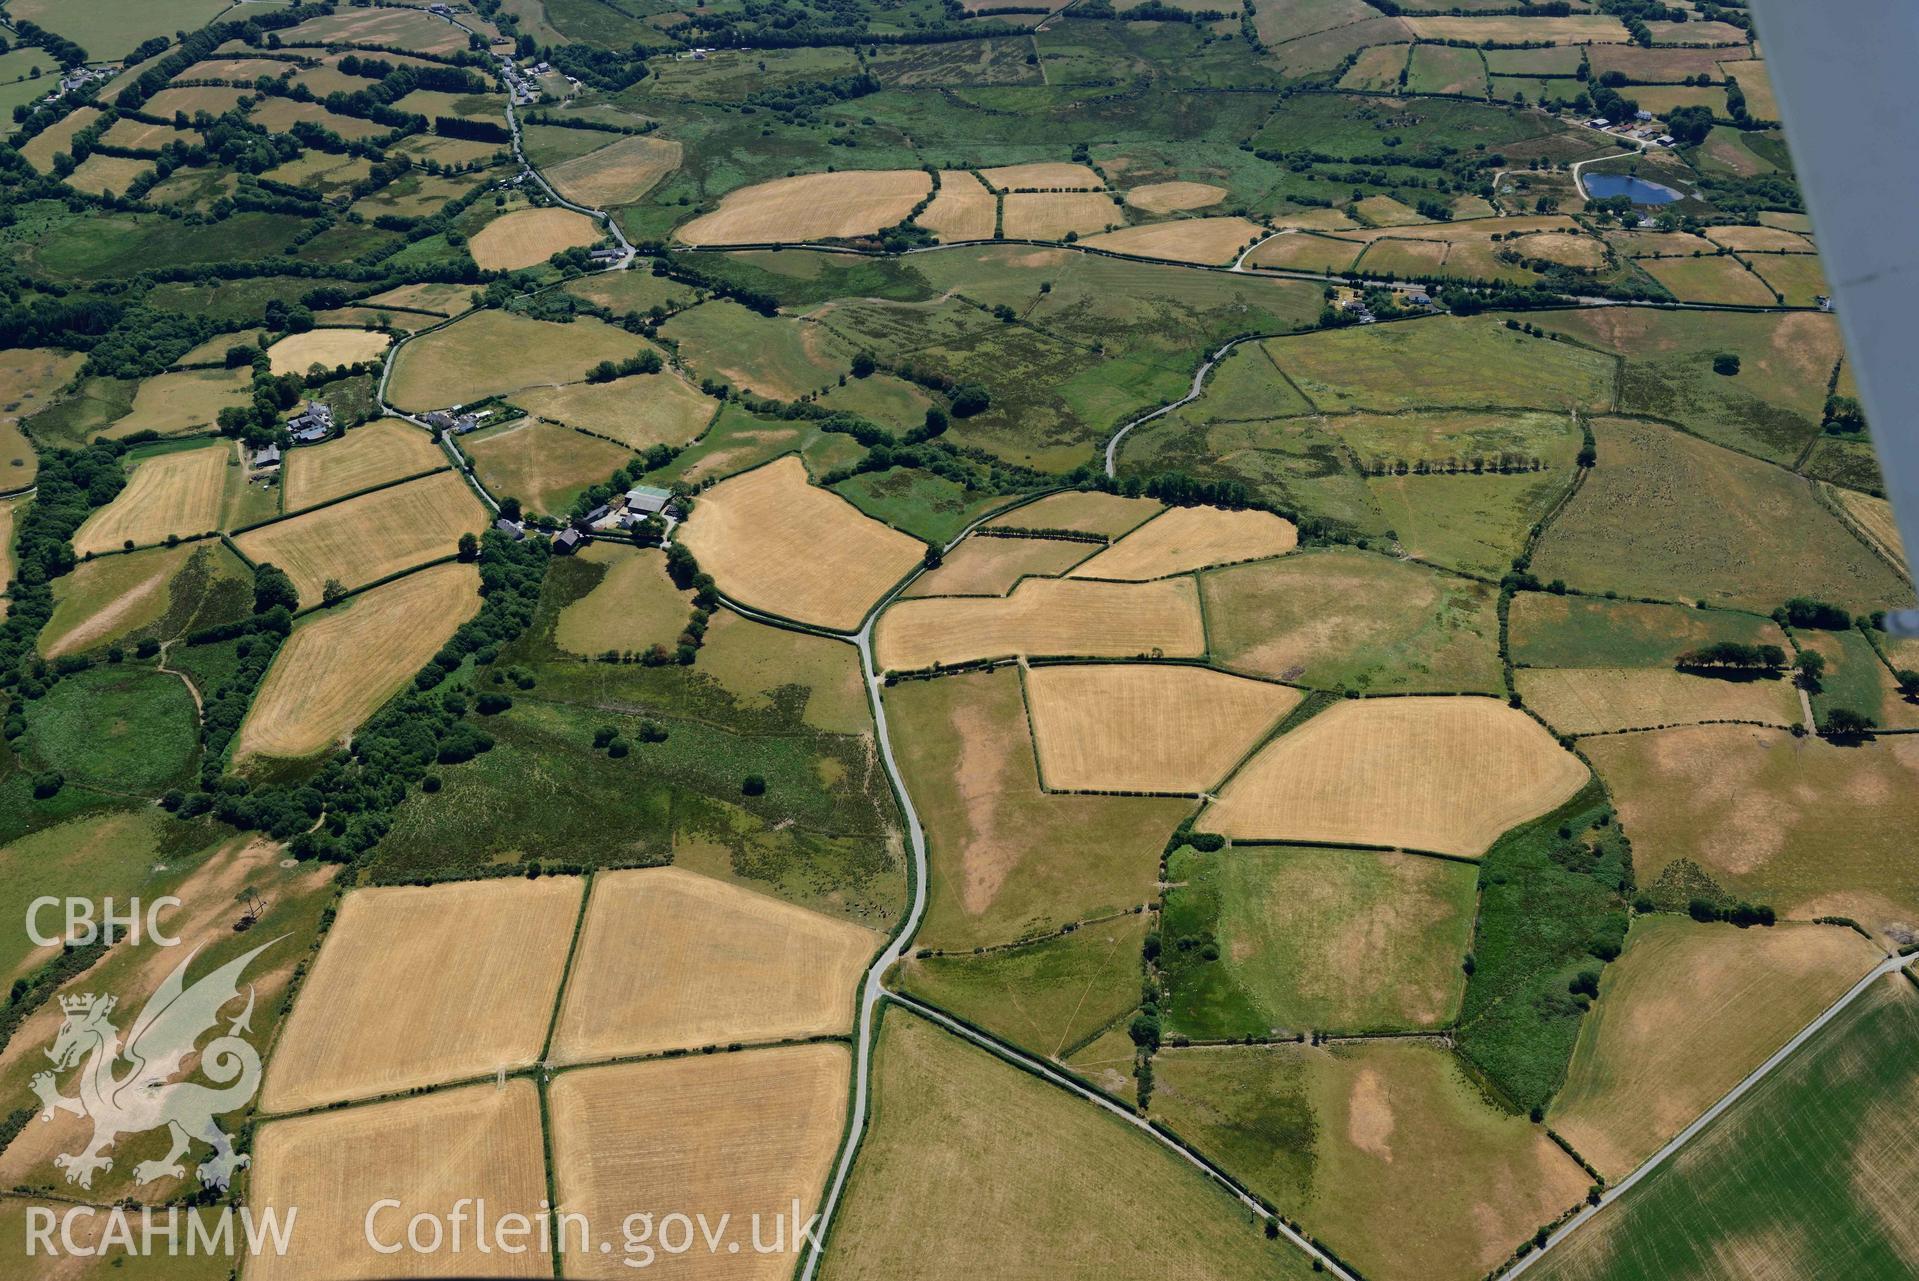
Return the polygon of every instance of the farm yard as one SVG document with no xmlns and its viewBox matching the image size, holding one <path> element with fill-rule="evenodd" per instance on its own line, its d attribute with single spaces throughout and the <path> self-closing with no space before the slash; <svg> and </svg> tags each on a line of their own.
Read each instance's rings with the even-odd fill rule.
<svg viewBox="0 0 1919 1281">
<path fill-rule="evenodd" d="M 225 1191 L 200 1192 L 204 1143 L 126 1131 L 85 1181 L 85 1106 L 17 1107 L 0 1128 L 4 1228 L 68 1204 L 306 1209 L 284 1256 L 160 1265 L 164 1277 L 624 1276 L 694 1209 L 733 1235 L 657 1261 L 687 1275 L 1106 1278 L 1166 1274 L 1475 1281 L 1910 1274 L 1912 1000 L 1895 954 L 1919 946 L 1919 884 L 1900 838 L 1918 819 L 1919 646 L 1885 630 L 1913 589 L 1860 380 L 1761 44 L 1743 7 L 1261 0 L 1222 16 L 1192 0 L 1028 13 L 982 5 L 642 6 L 547 0 L 411 9 L 12 0 L 0 84 L 19 161 L 0 201 L 7 256 L 0 415 L 0 909 L 71 894 L 177 898 L 193 979 L 263 943 L 276 949 L 217 1016 L 260 1055 L 252 1098 L 213 1119 L 252 1160 Z M 106 993 L 129 1062 L 175 958 L 132 946 L 14 946 L 0 1080 L 18 1099 L 79 1090 L 90 1067 L 42 1053 Z M 383 1196 L 399 1239 L 415 1212 L 588 1216 L 596 1237 L 518 1253 L 374 1252 L 362 1214 Z M 1656 180 L 1678 197 L 1655 207 L 1600 195 L 1595 176 Z M 224 1064 L 202 1036 L 179 1076 L 215 1084 Z M 74 1281 L 147 1262 L 63 1260 Z"/>
</svg>

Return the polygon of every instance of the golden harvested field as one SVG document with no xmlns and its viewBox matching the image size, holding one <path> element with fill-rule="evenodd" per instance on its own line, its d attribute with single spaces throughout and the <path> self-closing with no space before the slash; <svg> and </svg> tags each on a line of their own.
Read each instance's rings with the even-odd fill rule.
<svg viewBox="0 0 1919 1281">
<path fill-rule="evenodd" d="M 1048 496 L 1021 506 L 987 523 L 986 528 L 1062 530 L 1102 535 L 1110 539 L 1117 538 L 1135 528 L 1163 509 L 1157 501 L 1144 498 L 1131 498 L 1099 491 L 1071 491 Z"/>
<path fill-rule="evenodd" d="M 1127 228 L 1091 238 L 1085 242 L 1092 247 L 1143 257 L 1204 265 L 1226 265 L 1234 261 L 1240 252 L 1266 233 L 1266 229 L 1242 217 L 1213 217 L 1177 220 Z"/>
<path fill-rule="evenodd" d="M 1247 260 L 1247 265 L 1253 267 L 1301 270 L 1331 273 L 1344 271 L 1354 264 L 1362 247 L 1355 241 L 1302 231 L 1297 231 L 1266 240 Z"/>
<path fill-rule="evenodd" d="M 1297 530 L 1289 521 L 1267 512 L 1252 510 L 1233 511 L 1201 507 L 1175 507 L 1160 514 L 1106 550 L 1072 570 L 1071 577 L 1141 581 L 1185 573 L 1198 568 L 1269 558 L 1291 552 L 1298 544 Z"/>
<path fill-rule="evenodd" d="M 220 409 L 248 405 L 251 400 L 251 368 L 233 369 L 190 370 L 161 374 L 144 380 L 139 386 L 128 414 L 114 422 L 102 435 L 115 438 L 150 429 L 165 436 L 215 427 Z"/>
<path fill-rule="evenodd" d="M 325 583 L 331 578 L 351 589 L 454 552 L 461 533 L 482 533 L 489 523 L 486 509 L 459 475 L 449 470 L 246 531 L 234 539 L 241 552 L 253 562 L 270 562 L 288 573 L 298 588 L 303 607 L 318 603 Z"/>
<path fill-rule="evenodd" d="M 201 112 L 218 115 L 231 110 L 248 91 L 233 87 L 219 86 L 192 86 L 162 89 L 149 98 L 142 111 L 148 114 L 170 119 L 182 111 L 192 118 Z M 272 114 L 266 110 L 274 102 L 294 105 L 290 99 L 268 98 L 255 105 L 253 116 L 262 123 L 268 123 L 265 118 Z M 284 132 L 285 124 L 269 124 L 269 128 Z"/>
<path fill-rule="evenodd" d="M 450 563 L 429 567 L 352 599 L 345 605 L 304 619 L 276 654 L 240 728 L 234 756 L 307 757 L 341 741 L 397 693 L 479 607 L 479 574 L 472 564 Z"/>
<path fill-rule="evenodd" d="M 623 361 L 648 347 L 644 340 L 596 319 L 581 317 L 567 324 L 553 324 L 489 308 L 464 317 L 456 323 L 413 340 L 398 352 L 388 392 L 391 402 L 406 410 L 423 411 L 538 386 L 556 386 L 581 380 L 601 360 Z"/>
<path fill-rule="evenodd" d="M 1053 656 L 1099 658 L 1198 657 L 1205 649 L 1196 585 L 1190 577 L 1139 583 L 1035 578 L 1020 583 L 1005 599 L 931 598 L 904 600 L 886 610 L 875 629 L 876 658 L 882 670 L 909 671 L 988 658 Z"/>
<path fill-rule="evenodd" d="M 211 445 L 153 455 L 135 464 L 125 487 L 113 501 L 90 515 L 73 536 L 73 547 L 79 555 L 120 549 L 127 540 L 139 545 L 159 543 L 170 535 L 193 536 L 218 530 L 228 478 L 244 483 L 232 445 L 223 441 Z"/>
<path fill-rule="evenodd" d="M 1678 860 L 1690 860 L 1733 896 L 1772 905 L 1780 915 L 1803 919 L 1829 914 L 1846 915 L 1873 932 L 1919 929 L 1919 864 L 1911 856 L 1910 832 L 1919 821 L 1919 736 L 1888 735 L 1858 746 L 1837 746 L 1820 739 L 1797 739 L 1783 731 L 1742 726 L 1705 726 L 1591 739 L 1582 745 L 1615 797 L 1623 827 L 1632 834 L 1636 881 L 1652 888 Z"/>
<path fill-rule="evenodd" d="M 671 648 L 687 624 L 692 593 L 677 590 L 665 573 L 665 553 L 656 548 L 636 548 L 618 543 L 594 541 L 574 553 L 578 560 L 605 566 L 605 577 L 587 594 L 563 608 L 555 624 L 554 641 L 563 650 L 590 658 L 611 650 L 641 654 L 657 643 Z"/>
<path fill-rule="evenodd" d="M 669 867 L 604 873 L 596 878 L 553 1041 L 554 1061 L 572 1063 L 721 1044 L 822 1036 L 850 1032 L 861 973 L 885 940 L 875 931 L 693 872 Z"/>
<path fill-rule="evenodd" d="M 1617 17 L 1597 15 L 1573 15 L 1544 18 L 1526 17 L 1461 17 L 1439 16 L 1405 18 L 1405 24 L 1421 40 L 1442 42 L 1456 40 L 1476 44 L 1489 40 L 1501 43 L 1520 43 L 1532 41 L 1549 41 L 1556 44 L 1625 43 L 1628 36 Z"/>
<path fill-rule="evenodd" d="M 280 34 L 288 44 L 361 44 L 392 47 L 420 53 L 445 55 L 464 50 L 467 46 L 466 33 L 420 10 L 399 8 L 387 9 L 356 9 L 343 10 L 307 21 Z"/>
<path fill-rule="evenodd" d="M 99 195 L 107 192 L 124 193 L 134 180 L 153 169 L 153 161 L 142 158 L 112 156 L 96 152 L 79 165 L 65 180 L 68 185 L 90 194 Z"/>
<path fill-rule="evenodd" d="M 1085 191 L 1103 189 L 1105 185 L 1097 173 L 1086 165 L 1056 162 L 1036 162 L 984 169 L 979 172 L 986 182 L 1003 191 L 1024 190 L 1067 189 Z"/>
<path fill-rule="evenodd" d="M 1767 226 L 1714 226 L 1704 229 L 1704 237 L 1725 248 L 1744 251 L 1763 251 L 1808 254 L 1815 252 L 1812 242 L 1805 236 L 1796 232 Z"/>
<path fill-rule="evenodd" d="M 1301 701 L 1302 694 L 1289 687 L 1180 664 L 1100 664 L 1081 666 L 1040 666 L 1025 673 L 1025 686 L 1042 779 L 1048 789 L 1168 792 L 1198 794 L 1216 786 L 1262 735 Z"/>
<path fill-rule="evenodd" d="M 1549 1122 L 1607 1177 L 1615 1181 L 1634 1169 L 1817 1016 L 1882 958 L 1881 950 L 1848 928 L 1788 922 L 1769 928 L 1743 929 L 1724 923 L 1701 924 L 1681 915 L 1636 917 L 1621 957 L 1602 972 L 1600 997 L 1583 1023 L 1565 1084 L 1552 1105 Z"/>
<path fill-rule="evenodd" d="M 330 112 L 317 102 L 305 102 L 283 97 L 270 97 L 257 104 L 249 116 L 250 120 L 275 132 L 288 132 L 295 124 L 303 122 L 319 125 L 350 141 L 360 140 L 389 132 L 388 127 L 366 119 Z M 238 91 L 198 90 L 166 90 L 156 98 L 168 93 L 185 92 L 197 93 Z M 150 102 L 148 110 L 155 110 Z"/>
<path fill-rule="evenodd" d="M 633 458 L 631 452 L 617 444 L 561 425 L 522 418 L 498 430 L 470 435 L 461 444 L 479 478 L 491 494 L 521 498 L 528 510 L 564 516 L 582 491 L 602 481 Z"/>
<path fill-rule="evenodd" d="M 915 579 L 902 597 L 985 595 L 1004 596 L 1022 576 L 1056 576 L 1096 551 L 1095 544 L 1055 539 L 1033 539 L 975 535 L 964 540 L 945 557 L 940 567 Z"/>
<path fill-rule="evenodd" d="M 669 368 L 657 374 L 638 374 L 599 384 L 582 383 L 524 391 L 514 397 L 514 403 L 530 414 L 613 439 L 635 450 L 644 450 L 655 444 L 682 445 L 698 437 L 717 414 L 721 406 Z"/>
<path fill-rule="evenodd" d="M 924 171 L 914 169 L 818 173 L 778 179 L 736 190 L 722 198 L 719 208 L 680 227 L 677 238 L 688 245 L 709 245 L 789 242 L 869 235 L 903 220 L 930 190 L 931 179 Z"/>
<path fill-rule="evenodd" d="M 488 1084 L 266 1124 L 259 1132 L 247 1200 L 256 1213 L 273 1206 L 286 1225 L 295 1206 L 299 1211 L 284 1254 L 267 1249 L 247 1260 L 247 1281 L 300 1281 L 323 1276 L 335 1281 L 369 1281 L 426 1276 L 551 1277 L 554 1260 L 528 1236 L 524 1253 L 476 1250 L 471 1223 L 466 1224 L 461 1253 L 452 1254 L 450 1239 L 441 1254 L 376 1252 L 368 1242 L 368 1214 L 377 1201 L 394 1199 L 402 1205 L 379 1212 L 372 1225 L 382 1246 L 405 1245 L 408 1221 L 422 1212 L 444 1219 L 465 1199 L 483 1199 L 489 1219 L 517 1213 L 530 1219 L 541 1211 L 546 1192 L 539 1098 L 533 1082 L 518 1078 L 499 1090 Z"/>
<path fill-rule="evenodd" d="M 1170 181 L 1143 185 L 1129 189 L 1125 196 L 1127 204 L 1150 213 L 1166 214 L 1203 208 L 1220 203 L 1228 194 L 1227 189 L 1210 184 L 1186 181 Z"/>
<path fill-rule="evenodd" d="M 469 285 L 430 282 L 401 286 L 372 296 L 364 300 L 362 305 L 369 308 L 390 307 L 427 311 L 442 316 L 455 316 L 472 308 L 473 288 Z"/>
<path fill-rule="evenodd" d="M 567 199 L 592 208 L 609 208 L 637 201 L 681 164 L 682 150 L 680 142 L 645 136 L 631 136 L 543 170 L 546 177 Z"/>
<path fill-rule="evenodd" d="M 475 261 L 483 270 L 515 270 L 543 263 L 554 254 L 570 248 L 591 246 L 601 238 L 601 230 L 592 218 L 569 209 L 548 207 L 516 210 L 493 220 L 471 237 L 469 247 Z"/>
<path fill-rule="evenodd" d="M 991 239 L 997 222 L 997 199 L 970 171 L 942 170 L 940 174 L 940 189 L 927 208 L 915 221 L 945 242 Z"/>
<path fill-rule="evenodd" d="M 1602 242 L 1582 234 L 1545 232 L 1521 236 L 1508 246 L 1527 258 L 1541 258 L 1558 264 L 1591 269 L 1597 269 L 1605 265 L 1606 258 Z"/>
<path fill-rule="evenodd" d="M 318 445 L 289 450 L 284 458 L 282 483 L 285 510 L 294 512 L 396 479 L 448 465 L 448 459 L 426 432 L 403 420 L 389 418 L 352 429 L 344 436 Z"/>
<path fill-rule="evenodd" d="M 58 152 L 68 152 L 73 138 L 96 122 L 102 114 L 99 108 L 89 105 L 83 105 L 73 110 L 20 146 L 21 155 L 37 170 L 43 174 L 51 173 L 53 156 Z"/>
<path fill-rule="evenodd" d="M 1287 839 L 1383 846 L 1478 857 L 1505 831 L 1569 799 L 1587 780 L 1587 768 L 1527 715 L 1492 699 L 1462 696 L 1345 700 L 1272 742 L 1241 769 L 1197 821 L 1201 829 L 1244 839 Z"/>
<path fill-rule="evenodd" d="M 725 1278 L 729 1281 L 784 1281 L 794 1271 L 799 1243 L 789 1238 L 794 1204 L 802 1221 L 817 1208 L 838 1147 L 848 1104 L 851 1056 L 842 1044 L 813 1044 L 675 1060 L 617 1065 L 561 1073 L 548 1090 L 560 1211 L 583 1214 L 604 1233 L 637 1211 L 700 1213 L 712 1225 L 731 1215 L 728 1233 L 739 1252 L 710 1251 L 700 1242 L 684 1255 L 659 1257 L 667 1275 L 683 1278 Z M 569 1277 L 620 1278 L 638 1275 L 616 1237 L 613 1252 L 569 1252 L 565 1269 Z M 752 1249 L 754 1216 L 758 1217 L 762 1248 L 783 1240 L 783 1251 Z"/>
<path fill-rule="evenodd" d="M 1520 669 L 1515 674 L 1516 687 L 1526 703 L 1561 734 L 1578 735 L 1725 720 L 1756 721 L 1787 728 L 1803 719 L 1797 691 L 1789 680 L 1727 680 L 1659 668 Z"/>
<path fill-rule="evenodd" d="M 797 455 L 786 455 L 767 465 L 733 476 L 702 492 L 680 536 L 725 593 L 750 607 L 836 630 L 854 631 L 874 604 L 918 563 L 924 551 L 920 541 L 871 519 L 843 499 L 810 483 L 805 466 Z"/>
<path fill-rule="evenodd" d="M 1901 538 L 1891 505 L 1885 499 L 1822 483 L 1822 489 L 1841 509 L 1858 532 L 1862 533 L 1868 542 L 1903 568 L 1907 563 Z"/>
<path fill-rule="evenodd" d="M 328 368 L 379 360 L 392 341 L 388 335 L 363 329 L 317 328 L 303 333 L 291 334 L 274 343 L 268 350 L 271 372 L 275 374 L 304 373 L 315 363 Z"/>
<path fill-rule="evenodd" d="M 1050 240 L 1062 239 L 1068 235 L 1085 236 L 1104 231 L 1125 221 L 1117 205 L 1103 192 L 1068 191 L 1012 194 L 1003 197 L 1002 223 L 1004 235 L 1009 239 Z"/>
<path fill-rule="evenodd" d="M 435 885 L 362 888 L 349 894 L 301 991 L 266 1073 L 261 1106 L 269 1112 L 292 1112 L 490 1074 L 501 1066 L 524 1067 L 538 1058 L 579 912 L 583 883 L 578 877 L 515 878 Z"/>
</svg>

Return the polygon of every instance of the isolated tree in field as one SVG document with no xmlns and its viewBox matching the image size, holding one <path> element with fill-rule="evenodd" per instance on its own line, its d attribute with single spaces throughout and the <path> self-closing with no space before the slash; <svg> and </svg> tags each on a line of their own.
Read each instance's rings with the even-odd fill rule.
<svg viewBox="0 0 1919 1281">
<path fill-rule="evenodd" d="M 869 377 L 877 370 L 877 361 L 870 352 L 862 351 L 854 356 L 851 366 L 852 376 L 857 379 L 864 379 Z"/>
<path fill-rule="evenodd" d="M 1798 683 L 1804 688 L 1814 691 L 1819 689 L 1826 666 L 1826 661 L 1823 655 L 1815 651 L 1804 651 L 1797 658 L 1794 665 L 1798 675 Z"/>
<path fill-rule="evenodd" d="M 347 594 L 345 586 L 337 579 L 330 578 L 325 581 L 322 590 L 322 604 L 327 605 L 335 604 Z"/>
<path fill-rule="evenodd" d="M 743 795 L 750 796 L 759 796 L 764 794 L 766 790 L 766 782 L 762 775 L 753 774 L 746 776 L 742 782 L 741 789 Z"/>
<path fill-rule="evenodd" d="M 1715 373 L 1724 376 L 1732 376 L 1740 373 L 1741 365 L 1740 357 L 1733 353 L 1719 353 L 1714 356 L 1712 366 Z"/>
<path fill-rule="evenodd" d="M 457 544 L 459 560 L 463 562 L 471 562 L 477 559 L 479 551 L 479 541 L 473 533 L 469 532 L 461 535 Z"/>
</svg>

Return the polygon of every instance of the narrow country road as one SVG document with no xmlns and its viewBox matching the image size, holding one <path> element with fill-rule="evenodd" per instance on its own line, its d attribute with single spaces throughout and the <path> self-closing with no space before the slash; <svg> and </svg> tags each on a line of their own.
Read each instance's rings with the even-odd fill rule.
<svg viewBox="0 0 1919 1281">
<path fill-rule="evenodd" d="M 1127 422 L 1117 430 L 1107 443 L 1104 456 L 1105 473 L 1109 478 L 1116 477 L 1116 460 L 1122 439 L 1135 428 L 1171 412 L 1197 399 L 1202 393 L 1206 377 L 1217 364 L 1237 346 L 1250 341 L 1259 341 L 1262 336 L 1247 336 L 1233 339 L 1216 350 L 1204 360 L 1194 375 L 1190 389 L 1186 396 Z"/>
</svg>

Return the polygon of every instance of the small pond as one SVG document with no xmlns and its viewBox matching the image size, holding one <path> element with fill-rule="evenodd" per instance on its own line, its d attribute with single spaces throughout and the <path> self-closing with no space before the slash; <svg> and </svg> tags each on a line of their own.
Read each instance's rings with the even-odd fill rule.
<svg viewBox="0 0 1919 1281">
<path fill-rule="evenodd" d="M 1604 173 L 1589 173 L 1581 176 L 1581 184 L 1588 199 L 1596 200 L 1622 196 L 1628 196 L 1635 205 L 1661 205 L 1684 199 L 1683 192 L 1633 176 Z"/>
</svg>

